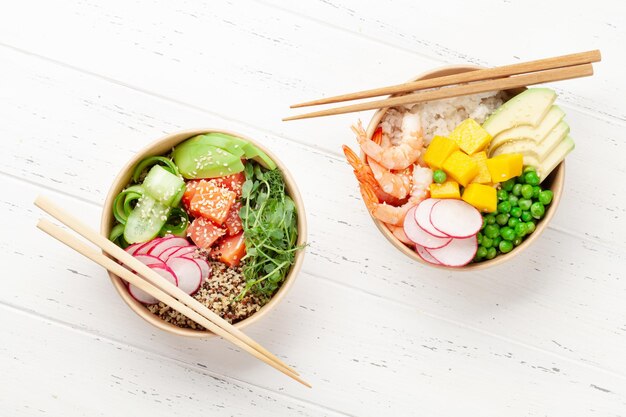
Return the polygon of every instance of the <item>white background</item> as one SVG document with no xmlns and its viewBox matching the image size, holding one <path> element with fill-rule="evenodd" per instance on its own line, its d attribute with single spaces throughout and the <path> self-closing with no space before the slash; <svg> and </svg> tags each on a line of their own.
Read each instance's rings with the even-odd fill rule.
<svg viewBox="0 0 626 417">
<path fill-rule="evenodd" d="M 76 415 L 253 416 L 305 415 L 422 416 L 616 416 L 626 414 L 626 335 L 625 96 L 626 3 L 622 1 L 388 1 L 170 1 L 24 0 L 0 3 L 0 207 L 0 413 L 4 416 Z M 355 143 L 348 126 L 359 118 L 367 121 L 371 113 L 285 123 L 289 103 L 403 81 L 440 65 L 470 63 L 492 66 L 598 48 L 604 54 L 593 77 L 554 84 L 578 148 L 568 157 L 565 194 L 555 217 L 539 241 L 508 265 L 472 274 L 441 272 L 415 263 L 394 250 L 377 231 L 359 200 L 355 179 L 340 153 L 341 143 Z M 307 390 L 222 341 L 176 338 L 149 326 L 122 303 L 102 270 L 33 228 L 40 214 L 31 203 L 42 192 L 97 228 L 102 204 L 112 179 L 133 153 L 158 137 L 181 129 L 212 126 L 238 131 L 265 143 L 291 168 L 305 199 L 310 232 L 305 265 L 287 299 L 271 314 L 247 332 L 298 369 L 315 387 Z"/>
</svg>

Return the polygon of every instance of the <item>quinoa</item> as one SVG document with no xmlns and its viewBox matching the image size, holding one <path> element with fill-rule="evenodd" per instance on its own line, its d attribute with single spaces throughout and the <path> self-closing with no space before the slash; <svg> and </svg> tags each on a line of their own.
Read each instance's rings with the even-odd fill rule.
<svg viewBox="0 0 626 417">
<path fill-rule="evenodd" d="M 216 261 L 209 261 L 212 271 L 208 279 L 204 281 L 201 287 L 193 296 L 198 301 L 230 323 L 235 323 L 252 315 L 268 302 L 269 298 L 249 292 L 240 300 L 236 299 L 246 286 L 242 271 L 242 265 L 235 267 L 229 267 L 223 263 Z M 157 304 L 147 306 L 148 310 L 162 319 L 179 327 L 200 330 L 204 330 L 204 328 L 175 310 L 161 302 Z"/>
</svg>

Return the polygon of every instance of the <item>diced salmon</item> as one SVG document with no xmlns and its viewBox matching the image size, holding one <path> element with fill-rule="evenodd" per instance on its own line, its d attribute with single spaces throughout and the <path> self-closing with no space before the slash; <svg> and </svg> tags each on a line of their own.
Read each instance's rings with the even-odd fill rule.
<svg viewBox="0 0 626 417">
<path fill-rule="evenodd" d="M 226 234 L 226 230 L 216 225 L 210 221 L 199 216 L 198 218 L 194 219 L 187 230 L 187 235 L 189 236 L 196 246 L 205 249 L 209 249 L 218 239 Z"/>
<path fill-rule="evenodd" d="M 187 181 L 185 185 L 186 189 L 181 201 L 182 201 L 184 207 L 188 210 L 189 210 L 189 206 L 194 195 L 196 191 L 197 187 L 200 182 L 199 180 L 193 180 L 191 181 Z"/>
<path fill-rule="evenodd" d="M 218 186 L 214 182 L 202 180 L 197 185 L 193 196 L 189 205 L 189 212 L 195 217 L 203 217 L 210 220 L 219 225 L 223 224 L 227 217 L 230 209 L 236 200 L 235 192 L 229 190 Z"/>
<path fill-rule="evenodd" d="M 238 201 L 233 204 L 223 225 L 226 227 L 227 233 L 230 237 L 231 236 L 235 235 L 241 232 L 243 227 L 241 219 L 239 213 L 242 203 Z"/>
<path fill-rule="evenodd" d="M 245 241 L 243 232 L 236 235 L 223 238 L 220 243 L 212 253 L 218 256 L 220 261 L 230 266 L 237 266 L 246 253 Z"/>
<path fill-rule="evenodd" d="M 238 173 L 212 179 L 218 186 L 224 187 L 234 192 L 235 192 L 237 198 L 240 198 L 243 184 L 245 181 L 245 175 L 242 171 Z"/>
</svg>

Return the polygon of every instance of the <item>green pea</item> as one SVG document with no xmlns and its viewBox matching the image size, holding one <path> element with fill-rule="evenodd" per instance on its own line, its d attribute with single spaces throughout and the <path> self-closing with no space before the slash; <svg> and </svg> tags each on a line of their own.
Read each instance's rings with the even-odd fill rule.
<svg viewBox="0 0 626 417">
<path fill-rule="evenodd" d="M 508 226 L 512 228 L 515 228 L 516 225 L 520 223 L 520 222 L 519 218 L 513 217 L 511 217 L 508 222 Z"/>
<path fill-rule="evenodd" d="M 526 184 L 531 184 L 529 185 L 534 186 L 539 185 L 540 181 L 540 179 L 536 172 L 532 171 L 531 171 L 524 174 L 524 179 Z"/>
<path fill-rule="evenodd" d="M 509 242 L 511 241 L 504 240 L 500 242 L 499 247 L 499 248 L 502 253 L 506 253 L 510 252 L 513 248 L 513 243 Z"/>
<path fill-rule="evenodd" d="M 487 248 L 480 246 L 477 251 L 477 254 L 476 254 L 478 257 L 483 258 L 487 255 Z"/>
<path fill-rule="evenodd" d="M 520 222 L 514 226 L 514 229 L 517 237 L 521 237 L 520 238 L 526 235 L 527 231 L 527 227 L 526 223 Z"/>
<path fill-rule="evenodd" d="M 499 244 L 502 240 L 501 236 L 497 236 L 497 237 L 493 239 L 493 245 L 491 245 L 495 248 L 497 248 Z"/>
<path fill-rule="evenodd" d="M 513 240 L 513 244 L 514 246 L 518 246 L 522 243 L 523 239 L 522 238 L 518 236 L 519 237 L 517 237 Z"/>
<path fill-rule="evenodd" d="M 499 235 L 499 227 L 496 225 L 487 225 L 484 231 L 484 235 L 492 239 Z"/>
<path fill-rule="evenodd" d="M 518 196 L 522 195 L 521 194 L 521 192 L 522 184 L 518 184 L 520 183 L 516 184 L 515 184 L 512 190 L 513 195 Z"/>
<path fill-rule="evenodd" d="M 502 189 L 501 189 L 497 191 L 497 196 L 498 200 L 503 201 L 507 200 L 508 198 L 508 193 L 506 190 Z"/>
<path fill-rule="evenodd" d="M 533 192 L 533 188 L 532 186 L 528 184 L 524 184 L 521 188 L 521 194 L 523 198 L 528 199 L 532 198 Z"/>
<path fill-rule="evenodd" d="M 553 192 L 550 190 L 545 190 L 540 192 L 538 197 L 538 201 L 544 205 L 546 205 L 550 204 L 553 198 Z"/>
<path fill-rule="evenodd" d="M 487 249 L 487 253 L 485 257 L 486 259 L 490 260 L 496 257 L 497 253 L 496 249 L 493 247 L 491 247 Z"/>
<path fill-rule="evenodd" d="M 523 171 L 523 173 L 532 172 L 530 171 L 535 172 L 536 172 L 536 168 L 532 166 L 526 166 Z"/>
<path fill-rule="evenodd" d="M 518 205 L 518 201 L 519 199 L 517 196 L 513 195 L 509 195 L 509 196 L 508 200 L 512 207 L 514 207 Z"/>
<path fill-rule="evenodd" d="M 480 231 L 477 235 L 477 244 L 480 245 L 481 245 L 483 237 L 483 235 Z"/>
<path fill-rule="evenodd" d="M 489 214 L 484 216 L 484 217 L 487 221 L 487 224 L 495 224 L 496 221 L 495 216 L 494 214 Z"/>
<path fill-rule="evenodd" d="M 501 213 L 505 214 L 510 212 L 511 208 L 511 203 L 507 201 L 503 201 L 498 204 L 497 207 L 498 212 Z"/>
<path fill-rule="evenodd" d="M 518 200 L 518 207 L 523 211 L 528 211 L 530 208 L 532 204 L 532 200 L 526 198 L 522 198 Z"/>
<path fill-rule="evenodd" d="M 542 190 L 540 186 L 536 185 L 538 186 L 533 186 L 533 193 L 532 197 L 533 199 L 537 199 L 539 195 Z"/>
<path fill-rule="evenodd" d="M 486 227 L 487 223 L 486 217 L 485 219 L 483 216 L 481 230 L 482 230 Z"/>
<path fill-rule="evenodd" d="M 442 170 L 438 169 L 433 172 L 433 181 L 436 183 L 440 184 L 445 182 L 447 178 L 447 177 L 446 173 Z"/>
<path fill-rule="evenodd" d="M 531 205 L 530 212 L 533 218 L 537 219 L 541 219 L 545 213 L 545 208 L 543 204 L 539 202 L 536 202 Z"/>
<path fill-rule="evenodd" d="M 512 228 L 508 227 L 505 227 L 500 229 L 500 233 L 501 237 L 505 240 L 512 241 L 515 237 L 515 232 Z"/>
<path fill-rule="evenodd" d="M 525 222 L 528 222 L 532 220 L 532 216 L 530 212 L 526 210 L 524 211 L 522 211 L 522 213 L 520 217 L 521 220 Z M 530 209 L 530 206 L 529 207 Z"/>
<path fill-rule="evenodd" d="M 515 179 L 513 178 L 501 183 L 501 188 L 506 191 L 508 192 L 512 190 L 515 184 Z"/>
<path fill-rule="evenodd" d="M 524 174 L 521 175 L 515 178 L 516 182 L 516 184 L 521 184 L 523 185 L 525 183 Z"/>
<path fill-rule="evenodd" d="M 492 239 L 485 236 L 483 236 L 482 240 L 481 245 L 486 248 L 489 248 L 493 246 L 493 241 Z"/>
<path fill-rule="evenodd" d="M 506 225 L 508 221 L 509 217 L 509 215 L 507 214 L 499 214 L 495 217 L 497 224 L 498 224 L 502 226 Z"/>
<path fill-rule="evenodd" d="M 526 222 L 527 230 L 527 234 L 530 234 L 534 232 L 536 228 L 536 226 L 534 222 L 532 221 L 528 221 L 530 222 Z"/>
<path fill-rule="evenodd" d="M 522 210 L 520 207 L 512 207 L 512 208 L 510 213 L 511 217 L 518 218 L 521 216 Z M 519 205 L 519 200 L 518 203 Z"/>
</svg>

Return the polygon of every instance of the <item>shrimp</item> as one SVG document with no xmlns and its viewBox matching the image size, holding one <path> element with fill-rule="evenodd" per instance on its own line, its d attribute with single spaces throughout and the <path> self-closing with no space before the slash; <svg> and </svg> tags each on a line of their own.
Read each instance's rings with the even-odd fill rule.
<svg viewBox="0 0 626 417">
<path fill-rule="evenodd" d="M 414 245 L 415 243 L 410 240 L 406 235 L 404 231 L 404 227 L 391 225 L 392 224 L 386 224 L 387 228 L 391 231 L 394 236 L 403 243 L 409 245 Z"/>
<path fill-rule="evenodd" d="M 395 173 L 385 168 L 371 158 L 368 158 L 368 162 L 374 177 L 383 190 L 384 191 L 394 197 L 402 199 L 406 197 L 409 193 L 411 188 L 411 175 L 408 169 L 399 173 Z"/>
<path fill-rule="evenodd" d="M 401 170 L 410 166 L 418 159 L 422 152 L 423 146 L 423 135 L 419 119 L 419 115 L 408 113 L 404 116 L 402 123 L 402 134 L 400 143 L 390 146 L 384 146 L 368 139 L 365 131 L 360 121 L 357 125 L 352 127 L 353 132 L 357 135 L 357 139 L 361 147 L 366 154 L 384 167 L 390 170 Z"/>
<path fill-rule="evenodd" d="M 429 186 L 432 182 L 432 171 L 428 168 L 421 167 L 416 165 L 413 170 L 413 184 L 411 189 L 411 193 L 407 202 L 400 206 L 395 206 L 379 202 L 373 189 L 370 184 L 364 183 L 361 184 L 361 193 L 366 205 L 373 216 L 383 222 L 395 226 L 402 226 L 407 212 L 412 208 L 424 200 L 428 195 Z"/>
<path fill-rule="evenodd" d="M 367 165 L 347 146 L 343 145 L 343 150 L 347 160 L 354 170 L 355 175 L 360 184 L 368 184 L 375 195 L 377 202 L 384 202 L 388 204 L 397 205 L 403 204 L 403 200 L 392 196 L 384 191 L 374 177 L 371 168 Z"/>
</svg>

